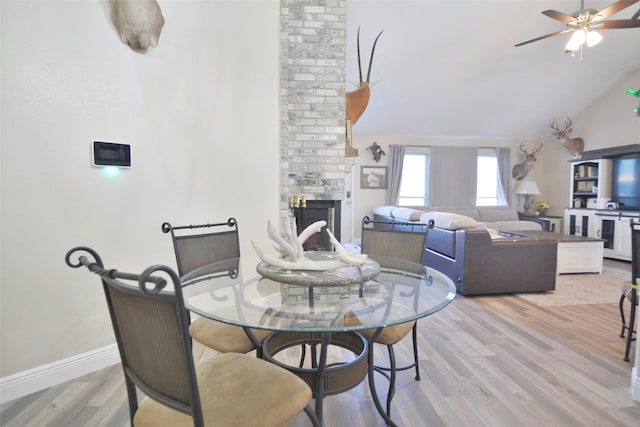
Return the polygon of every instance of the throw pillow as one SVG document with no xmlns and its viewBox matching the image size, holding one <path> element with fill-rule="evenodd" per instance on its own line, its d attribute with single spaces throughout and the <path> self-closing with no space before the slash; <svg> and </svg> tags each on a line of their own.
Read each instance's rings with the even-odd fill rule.
<svg viewBox="0 0 640 427">
<path fill-rule="evenodd" d="M 433 219 L 435 227 L 452 230 L 478 227 L 478 226 L 482 225 L 470 217 L 453 213 L 441 212 L 426 212 L 420 216 L 420 222 L 427 223 Z"/>
</svg>

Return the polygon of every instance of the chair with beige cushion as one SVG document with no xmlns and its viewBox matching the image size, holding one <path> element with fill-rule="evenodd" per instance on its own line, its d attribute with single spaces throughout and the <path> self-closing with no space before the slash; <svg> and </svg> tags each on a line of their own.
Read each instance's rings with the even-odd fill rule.
<svg viewBox="0 0 640 427">
<path fill-rule="evenodd" d="M 384 258 L 391 258 L 400 259 L 422 265 L 427 239 L 428 228 L 427 224 L 411 223 L 411 231 L 399 230 L 395 222 L 383 221 L 373 221 L 365 216 L 362 221 L 361 240 L 361 251 L 384 266 Z M 395 392 L 396 372 L 415 368 L 415 379 L 420 381 L 417 341 L 417 323 L 414 321 L 392 326 L 385 327 L 373 342 L 387 346 L 390 367 L 373 366 L 374 370 L 381 373 L 387 377 L 390 383 L 387 398 L 386 412 L 390 418 L 391 401 Z M 410 333 L 412 333 L 413 349 L 413 355 L 414 361 L 408 365 L 397 368 L 393 346 Z M 370 340 L 376 330 L 368 330 L 360 332 Z"/>
<path fill-rule="evenodd" d="M 636 333 L 635 327 L 637 307 L 640 299 L 638 295 L 637 289 L 632 286 L 633 281 L 640 285 L 640 222 L 634 222 L 633 219 L 630 223 L 631 229 L 631 240 L 632 258 L 631 265 L 632 275 L 631 273 L 632 280 L 622 283 L 622 294 L 619 301 L 619 307 L 622 324 L 622 328 L 620 337 L 625 338 L 625 331 L 628 331 L 626 341 L 624 360 L 628 362 L 630 360 L 629 356 L 632 342 Z M 629 301 L 630 305 L 629 324 L 626 323 L 624 311 L 624 304 L 625 300 Z"/>
<path fill-rule="evenodd" d="M 192 342 L 187 330 L 190 320 L 183 301 L 181 280 L 170 267 L 159 265 L 149 267 L 140 274 L 132 274 L 104 268 L 102 261 L 95 251 L 86 247 L 75 247 L 66 254 L 66 264 L 76 269 L 84 266 L 101 277 L 106 299 L 120 354 L 128 396 L 131 424 L 136 427 L 219 426 L 267 426 L 280 427 L 288 423 L 304 410 L 314 425 L 320 424 L 309 404 L 313 395 L 307 384 L 295 375 L 271 363 L 243 354 L 229 353 L 210 358 L 196 367 L 193 360 Z M 137 391 L 141 391 L 147 398 L 138 403 Z"/>
<path fill-rule="evenodd" d="M 240 257 L 240 251 L 238 225 L 235 218 L 229 218 L 228 222 L 180 226 L 172 226 L 169 222 L 162 223 L 162 232 L 171 234 L 178 270 L 180 277 L 196 269 L 215 262 Z M 255 349 L 260 350 L 259 343 L 272 331 L 264 330 L 251 330 L 253 337 L 249 337 L 243 328 L 205 318 L 199 317 L 190 325 L 189 330 L 192 337 L 202 344 L 219 352 L 224 353 L 231 352 L 246 353 Z"/>
</svg>

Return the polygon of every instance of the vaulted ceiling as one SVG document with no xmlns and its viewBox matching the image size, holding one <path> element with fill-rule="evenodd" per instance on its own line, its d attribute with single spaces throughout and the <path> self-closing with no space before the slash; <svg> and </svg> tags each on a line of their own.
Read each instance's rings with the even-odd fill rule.
<svg viewBox="0 0 640 427">
<path fill-rule="evenodd" d="M 542 10 L 553 9 L 570 14 L 580 9 L 580 0 L 483 1 L 479 0 L 347 0 L 347 90 L 353 90 L 358 81 L 356 36 L 359 25 L 363 73 L 365 79 L 373 41 L 378 32 L 384 30 L 376 49 L 371 72 L 372 92 L 368 109 L 352 130 L 355 135 L 398 135 L 430 137 L 535 139 L 548 135 L 550 119 L 555 118 L 574 117 L 603 95 L 617 81 L 632 72 L 640 70 L 640 28 L 603 30 L 604 41 L 573 56 L 564 53 L 564 47 L 571 34 L 564 34 L 519 47 L 513 47 L 517 43 L 566 28 L 564 24 L 541 14 Z M 639 2 L 607 19 L 629 19 L 640 7 Z M 599 10 L 615 1 L 586 1 L 584 7 Z"/>
</svg>

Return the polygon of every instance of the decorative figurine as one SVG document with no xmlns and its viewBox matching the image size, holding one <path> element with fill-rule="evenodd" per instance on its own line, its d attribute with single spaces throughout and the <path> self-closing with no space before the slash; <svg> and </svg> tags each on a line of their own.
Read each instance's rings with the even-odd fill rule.
<svg viewBox="0 0 640 427">
<path fill-rule="evenodd" d="M 370 146 L 366 148 L 366 150 L 370 150 L 372 152 L 373 158 L 376 162 L 380 161 L 382 155 L 386 155 L 386 154 L 382 149 L 377 143 L 378 142 L 373 142 Z"/>
<path fill-rule="evenodd" d="M 326 221 L 317 221 L 310 225 L 297 236 L 297 229 L 295 221 L 290 221 L 290 225 L 287 231 L 287 239 L 281 237 L 273 224 L 269 220 L 268 227 L 268 237 L 279 245 L 275 249 L 279 252 L 280 256 L 264 253 L 253 241 L 252 243 L 257 254 L 261 260 L 269 265 L 291 270 L 309 270 L 322 271 L 331 270 L 343 267 L 347 265 L 363 265 L 367 260 L 368 256 L 365 254 L 355 254 L 347 252 L 329 229 L 326 229 L 331 242 L 335 247 L 335 252 L 339 257 L 338 259 L 316 260 L 311 259 L 305 256 L 305 252 L 302 245 L 310 236 L 321 231 L 322 227 L 326 226 Z"/>
</svg>

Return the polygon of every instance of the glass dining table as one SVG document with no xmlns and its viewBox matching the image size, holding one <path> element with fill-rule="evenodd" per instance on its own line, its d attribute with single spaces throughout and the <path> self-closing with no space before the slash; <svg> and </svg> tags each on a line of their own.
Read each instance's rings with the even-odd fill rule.
<svg viewBox="0 0 640 427">
<path fill-rule="evenodd" d="M 214 320 L 242 327 L 257 347 L 257 355 L 295 373 L 309 384 L 314 394 L 316 415 L 322 420 L 323 397 L 350 390 L 369 376 L 369 387 L 376 409 L 389 425 L 395 425 L 380 403 L 374 382 L 373 343 L 383 328 L 417 320 L 437 312 L 447 306 L 456 296 L 455 284 L 442 273 L 429 267 L 397 259 L 378 257 L 362 266 L 350 266 L 334 271 L 291 271 L 268 266 L 256 256 L 244 256 L 203 266 L 182 277 L 184 302 L 187 309 L 196 314 Z M 328 360 L 327 353 L 332 346 L 354 356 L 341 361 Z M 281 355 L 295 347 L 300 347 L 301 358 L 295 364 L 283 361 Z M 252 331 L 258 329 L 273 331 L 264 340 L 258 341 Z M 358 331 L 375 330 L 368 340 Z M 307 347 L 309 350 L 308 361 L 304 362 Z"/>
</svg>

